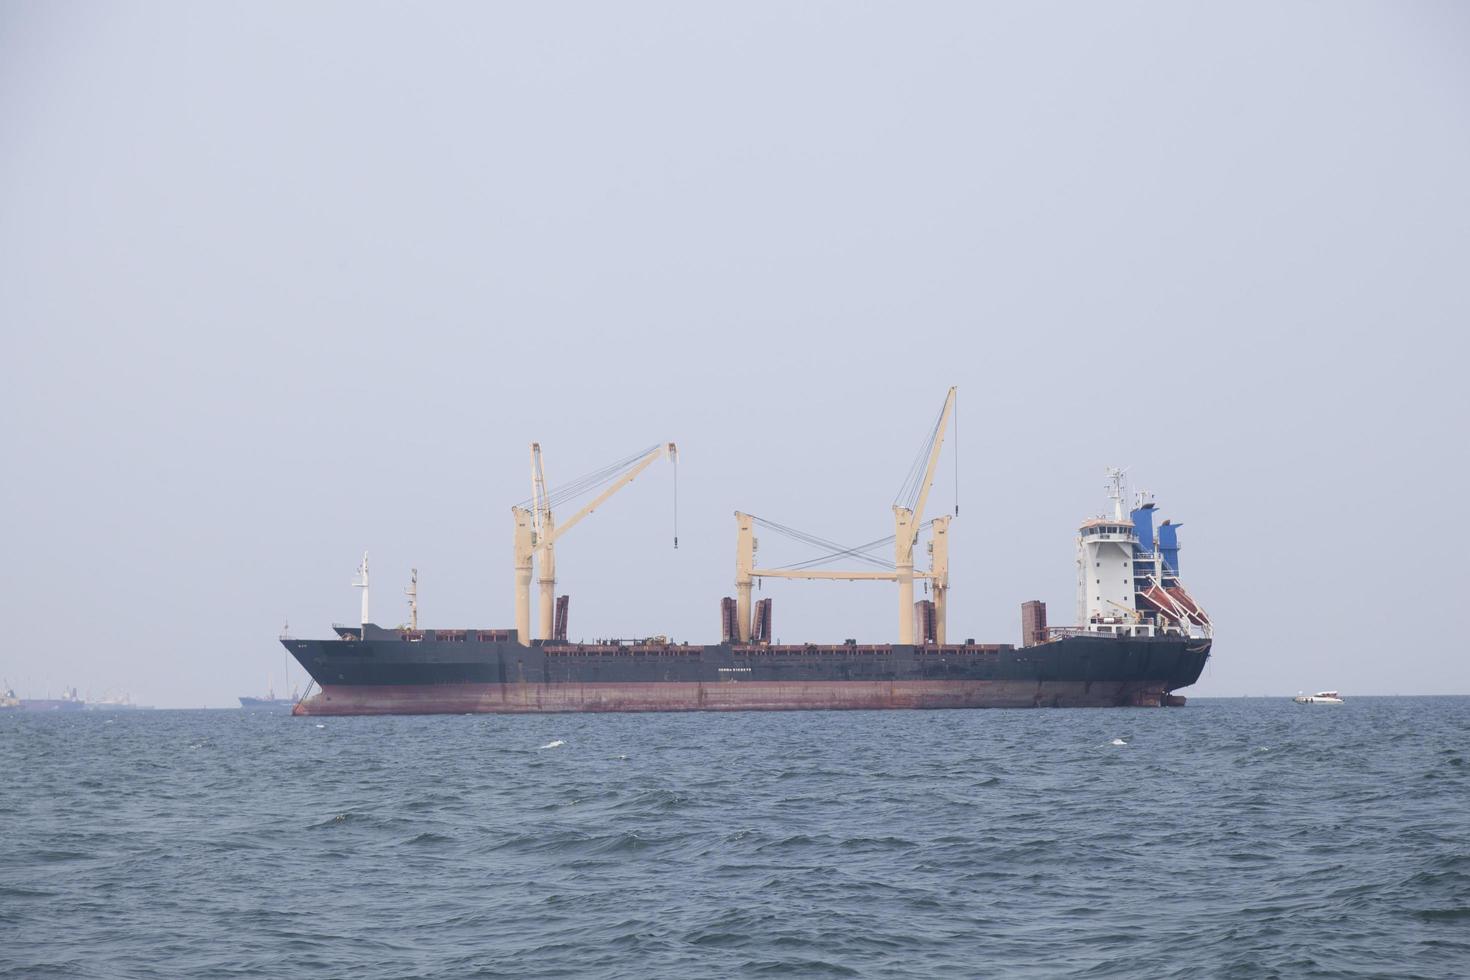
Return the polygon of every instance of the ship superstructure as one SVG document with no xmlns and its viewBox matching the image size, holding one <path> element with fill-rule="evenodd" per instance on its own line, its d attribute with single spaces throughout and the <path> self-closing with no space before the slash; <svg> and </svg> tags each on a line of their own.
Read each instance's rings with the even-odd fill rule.
<svg viewBox="0 0 1470 980">
<path fill-rule="evenodd" d="M 1178 635 L 1211 638 L 1213 625 L 1205 612 L 1184 587 L 1179 575 L 1178 525 L 1167 519 L 1155 526 L 1157 514 L 1152 493 L 1138 492 L 1134 509 L 1125 515 L 1126 484 L 1124 470 L 1108 469 L 1107 491 L 1112 504 L 1112 513 L 1087 520 L 1080 526 L 1077 541 L 1077 623 L 1082 631 L 1119 635 L 1144 636 Z"/>
<path fill-rule="evenodd" d="M 734 596 L 720 600 L 721 641 L 710 645 L 677 644 L 662 636 L 574 644 L 567 639 L 568 596 L 556 596 L 554 543 L 659 458 L 676 459 L 674 444 L 661 443 L 554 491 L 547 491 L 540 444 L 531 446 L 532 498 L 512 508 L 515 628 L 424 629 L 419 627 L 417 569 L 409 586 L 410 622 L 394 629 L 369 622 L 366 554 L 359 569 L 362 608 L 359 626 L 336 625 L 334 640 L 281 639 L 321 690 L 297 703 L 296 714 L 733 710 L 1162 705 L 1184 703 L 1174 692 L 1197 681 L 1211 652 L 1210 622 L 1179 581 L 1177 524 L 1155 525 L 1151 498 L 1124 515 L 1122 472 L 1109 471 L 1113 514 L 1084 522 L 1078 536 L 1078 624 L 1049 628 L 1043 602 L 1022 604 L 1022 644 L 950 642 L 950 526 L 955 513 L 923 518 L 956 394 L 952 389 L 893 509 L 894 536 L 854 548 L 797 533 L 826 554 L 795 564 L 759 568 L 756 526 L 785 533 L 793 529 L 737 511 Z M 766 579 L 864 580 L 897 584 L 899 643 L 781 644 L 774 641 L 771 598 L 753 601 L 753 584 Z M 564 523 L 556 523 L 552 510 L 579 494 L 598 494 Z M 858 560 L 870 564 L 863 570 L 832 570 L 821 565 Z M 531 609 L 532 578 L 539 586 L 539 608 L 533 633 Z M 923 583 L 931 598 L 915 600 L 915 581 Z M 928 552 L 927 568 L 915 568 L 915 554 Z M 892 543 L 892 560 L 873 554 Z"/>
</svg>

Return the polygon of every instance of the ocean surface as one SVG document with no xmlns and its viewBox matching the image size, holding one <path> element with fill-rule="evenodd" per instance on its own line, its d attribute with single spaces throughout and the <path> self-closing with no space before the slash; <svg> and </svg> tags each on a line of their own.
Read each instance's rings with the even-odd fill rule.
<svg viewBox="0 0 1470 980">
<path fill-rule="evenodd" d="M 0 716 L 0 977 L 886 977 L 1470 977 L 1470 698 L 1354 698 L 1343 706 L 1295 706 L 1286 699 L 1194 700 L 1182 709 L 415 717 L 318 719 L 199 710 Z"/>
</svg>

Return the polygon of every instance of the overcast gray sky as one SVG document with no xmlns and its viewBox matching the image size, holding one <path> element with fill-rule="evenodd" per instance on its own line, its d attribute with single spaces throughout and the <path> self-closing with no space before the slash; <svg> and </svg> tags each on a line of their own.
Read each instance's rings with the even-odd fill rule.
<svg viewBox="0 0 1470 980">
<path fill-rule="evenodd" d="M 353 571 L 363 548 L 372 551 L 376 620 L 400 622 L 409 567 L 417 565 L 427 625 L 512 625 L 509 505 L 529 495 L 526 444 L 541 440 L 553 485 L 662 439 L 679 443 L 679 550 L 671 549 L 673 472 L 662 463 L 565 538 L 557 551 L 574 637 L 659 633 L 716 641 L 719 597 L 732 593 L 735 508 L 851 543 L 891 534 L 891 502 L 949 384 L 961 387 L 951 636 L 1016 642 L 1022 600 L 1047 599 L 1055 623 L 1072 619 L 1076 523 L 1104 509 L 1103 467 L 1123 464 L 1183 528 L 1183 579 L 1217 621 L 1216 654 L 1193 695 L 1279 694 L 1331 685 L 1352 693 L 1470 693 L 1465 634 L 1466 325 L 1470 307 L 1470 6 L 1450 3 L 758 3 L 702 4 L 0 3 L 0 313 L 3 317 L 0 674 L 28 696 L 71 685 L 166 706 L 226 705 L 281 673 L 281 621 L 307 636 L 356 617 Z M 766 587 L 783 641 L 896 637 L 893 585 L 780 583 Z M 955 504 L 952 440 L 929 514 Z M 763 563 L 808 556 L 763 534 Z"/>
</svg>

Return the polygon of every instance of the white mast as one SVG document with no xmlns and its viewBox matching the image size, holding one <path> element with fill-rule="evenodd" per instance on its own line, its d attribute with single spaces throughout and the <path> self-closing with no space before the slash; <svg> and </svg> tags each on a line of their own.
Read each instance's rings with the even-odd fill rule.
<svg viewBox="0 0 1470 980">
<path fill-rule="evenodd" d="M 417 632 L 418 628 L 417 581 L 417 568 L 412 568 L 411 573 L 411 580 L 409 588 L 404 591 L 409 600 L 410 618 L 410 630 Z"/>
<path fill-rule="evenodd" d="M 354 587 L 361 589 L 361 623 L 364 627 L 370 620 L 369 605 L 369 574 L 368 553 L 365 551 L 358 570 L 360 577 L 352 583 Z"/>
<path fill-rule="evenodd" d="M 1125 476 L 1128 467 L 1121 469 L 1110 467 L 1106 469 L 1107 482 L 1105 487 L 1114 506 L 1113 520 L 1118 521 L 1125 521 L 1124 501 L 1126 497 L 1126 490 L 1127 482 Z"/>
<path fill-rule="evenodd" d="M 286 691 L 292 690 L 290 680 L 290 663 L 291 657 L 289 650 L 285 652 L 283 667 L 283 690 Z M 289 620 L 285 620 L 283 624 L 280 639 L 285 640 L 289 638 Z"/>
</svg>

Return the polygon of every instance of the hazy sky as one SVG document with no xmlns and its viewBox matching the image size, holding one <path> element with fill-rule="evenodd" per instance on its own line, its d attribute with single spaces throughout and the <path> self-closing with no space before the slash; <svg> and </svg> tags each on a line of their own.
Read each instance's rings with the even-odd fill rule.
<svg viewBox="0 0 1470 980">
<path fill-rule="evenodd" d="M 401 622 L 409 567 L 418 567 L 426 625 L 512 626 L 511 504 L 529 495 L 527 442 L 540 440 L 553 485 L 663 439 L 678 442 L 679 550 L 671 549 L 673 470 L 661 463 L 559 544 L 560 591 L 571 593 L 572 637 L 661 633 L 696 642 L 718 640 L 718 599 L 733 592 L 736 508 L 849 543 L 892 533 L 891 502 L 949 384 L 960 386 L 951 637 L 1016 642 L 1022 600 L 1047 599 L 1054 624 L 1072 620 L 1076 523 L 1104 509 L 1103 467 L 1121 464 L 1183 528 L 1182 578 L 1218 623 L 1214 660 L 1190 694 L 1470 693 L 1465 544 L 1470 273 L 1470 7 L 1452 3 L 753 3 L 707 4 L 0 3 L 0 452 L 5 535 L 0 550 L 0 675 L 29 696 L 71 685 L 166 706 L 231 704 L 281 673 L 280 625 L 311 637 L 358 615 L 352 572 L 364 548 L 373 554 L 375 619 Z M 768 583 L 782 640 L 895 639 L 896 587 L 869 583 Z M 952 441 L 928 513 L 954 506 Z M 762 534 L 762 563 L 810 555 Z"/>
</svg>

